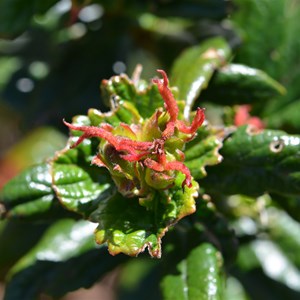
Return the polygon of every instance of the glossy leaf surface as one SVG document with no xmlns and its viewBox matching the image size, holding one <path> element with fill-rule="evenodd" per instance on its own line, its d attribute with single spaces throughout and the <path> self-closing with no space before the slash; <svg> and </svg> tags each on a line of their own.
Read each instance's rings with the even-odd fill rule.
<svg viewBox="0 0 300 300">
<path fill-rule="evenodd" d="M 221 139 L 213 129 L 208 126 L 202 126 L 198 131 L 196 137 L 190 142 L 187 144 L 184 154 L 185 152 L 186 166 L 190 169 L 192 174 L 195 179 L 199 180 L 207 175 L 205 167 L 215 165 L 221 162 L 222 158 L 218 151 L 222 147 L 222 143 Z"/>
<path fill-rule="evenodd" d="M 109 256 L 105 247 L 96 249 L 93 237 L 93 232 L 96 225 L 86 221 L 76 221 L 68 219 L 62 219 L 51 226 L 37 245 L 30 250 L 9 272 L 9 282 L 6 291 L 5 298 L 6 300 L 22 298 L 28 300 L 35 299 L 41 292 L 55 297 L 59 297 L 70 291 L 83 287 L 88 288 L 97 280 L 107 272 L 123 261 L 126 257 L 113 258 Z"/>
<path fill-rule="evenodd" d="M 74 149 L 70 149 L 69 146 L 57 154 L 52 163 L 53 183 L 53 187 L 58 198 L 64 207 L 71 211 L 82 214 L 87 217 L 90 212 L 97 207 L 97 202 L 101 200 L 105 192 L 110 186 L 110 180 L 105 174 L 105 170 L 91 165 L 91 161 L 97 150 L 97 144 L 93 143 L 89 138 L 80 145 Z M 90 124 L 89 118 L 85 116 L 79 116 L 74 119 L 75 124 Z M 76 140 L 80 132 L 73 132 L 68 145 L 72 145 Z"/>
<path fill-rule="evenodd" d="M 171 275 L 171 274 L 164 277 L 161 285 L 164 299 L 169 300 L 182 300 L 180 299 L 193 300 L 222 299 L 223 280 L 222 269 L 222 258 L 219 252 L 210 244 L 204 243 L 194 248 L 177 266 L 177 274 Z"/>
<path fill-rule="evenodd" d="M 206 88 L 215 70 L 221 67 L 227 60 L 231 53 L 230 49 L 226 41 L 221 38 L 213 38 L 206 41 L 199 45 L 187 49 L 175 60 L 171 73 L 171 83 L 179 88 L 179 98 L 186 100 L 186 107 L 184 113 L 185 117 L 187 118 L 192 109 L 194 102 L 200 94 L 200 92 Z"/>
<path fill-rule="evenodd" d="M 198 203 L 196 212 L 197 220 L 195 224 L 195 228 L 203 226 L 203 238 L 212 244 L 221 252 L 224 259 L 224 264 L 227 266 L 231 265 L 234 263 L 238 253 L 238 241 L 235 233 L 227 219 L 218 211 L 212 201 L 201 199 Z"/>
<path fill-rule="evenodd" d="M 289 135 L 283 131 L 267 130 L 256 132 L 246 127 L 241 127 L 224 141 L 224 145 L 220 153 L 224 159 L 222 163 L 215 167 L 211 167 L 208 171 L 208 175 L 202 182 L 209 190 L 229 194 L 261 195 L 266 192 L 272 192 L 284 195 L 299 195 L 300 191 L 300 162 L 298 158 L 300 153 L 300 137 L 297 135 Z"/>
<path fill-rule="evenodd" d="M 161 239 L 167 231 L 169 227 L 185 216 L 195 212 L 195 201 L 194 199 L 197 195 L 197 183 L 194 182 L 192 188 L 185 188 L 184 193 L 181 185 L 182 181 L 182 174 L 178 174 L 174 187 L 170 188 L 168 194 L 163 191 L 155 193 L 154 199 L 140 199 L 140 204 L 137 198 L 125 198 L 118 194 L 99 203 L 99 207 L 90 215 L 90 220 L 99 224 L 95 234 L 97 243 L 101 244 L 107 242 L 110 253 L 114 255 L 121 252 L 135 257 L 147 247 L 151 256 L 156 257 L 161 257 Z"/>
<path fill-rule="evenodd" d="M 208 101 L 225 105 L 242 104 L 261 102 L 268 100 L 273 97 L 281 95 L 285 93 L 285 88 L 269 76 L 263 71 L 243 65 L 237 64 L 229 64 L 217 70 L 207 89 L 203 92 L 201 100 Z"/>
<path fill-rule="evenodd" d="M 57 200 L 54 192 L 51 186 L 51 176 L 49 163 L 42 163 L 27 169 L 13 179 L 7 184 L 3 188 L 0 195 L 0 199 L 6 208 L 5 209 L 4 216 L 8 218 L 15 217 L 30 217 L 50 211 L 53 206 L 57 206 Z"/>
</svg>

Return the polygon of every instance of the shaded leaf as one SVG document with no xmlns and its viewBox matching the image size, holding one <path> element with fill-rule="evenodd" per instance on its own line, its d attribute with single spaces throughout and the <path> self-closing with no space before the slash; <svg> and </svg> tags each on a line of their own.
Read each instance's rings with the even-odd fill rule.
<svg viewBox="0 0 300 300">
<path fill-rule="evenodd" d="M 36 244 L 48 226 L 48 224 L 42 223 L 38 223 L 26 222 L 16 219 L 14 220 L 8 220 L 0 221 L 0 278 L 4 278 L 5 274 L 8 270 L 13 265 L 26 253 Z"/>
<path fill-rule="evenodd" d="M 268 127 L 274 128 L 283 128 L 287 130 L 289 132 L 294 132 L 298 133 L 300 130 L 300 120 L 299 116 L 300 106 L 300 100 L 298 99 L 285 106 L 281 108 L 276 112 L 269 115 L 266 119 Z"/>
<path fill-rule="evenodd" d="M 141 299 L 146 300 L 150 300 L 154 299 L 161 300 L 161 295 L 159 287 L 161 276 L 161 261 L 150 258 L 145 259 L 140 257 L 138 260 L 134 258 L 128 261 L 124 267 L 123 265 L 119 279 L 119 286 L 118 299 L 122 300 Z"/>
<path fill-rule="evenodd" d="M 235 272 L 234 274 L 241 283 L 250 299 L 268 299 L 277 300 L 288 299 L 295 300 L 299 298 L 299 293 L 293 290 L 287 286 L 269 277 L 264 273 L 262 269 L 258 267 L 258 268 L 253 269 L 246 272 Z"/>
<path fill-rule="evenodd" d="M 14 35 L 22 33 L 22 31 L 26 30 L 31 21 L 32 17 L 36 14 L 41 14 L 46 12 L 51 6 L 55 4 L 59 0 L 48 0 L 44 1 L 34 0 L 30 0 L 25 2 L 21 0 L 2 0 L 0 3 L 0 35 Z"/>
<path fill-rule="evenodd" d="M 300 222 L 300 196 L 290 197 L 286 197 L 281 195 L 275 194 L 271 194 L 272 200 L 275 202 L 282 208 L 294 219 L 299 222 Z"/>
<path fill-rule="evenodd" d="M 281 95 L 285 93 L 285 88 L 269 76 L 263 71 L 239 64 L 229 64 L 217 70 L 208 87 L 201 95 L 201 101 L 210 101 L 224 105 L 243 104 L 259 102 L 263 102 L 273 97 Z"/>
<path fill-rule="evenodd" d="M 184 113 L 185 117 L 188 118 L 194 103 L 201 91 L 206 88 L 215 70 L 221 67 L 229 57 L 231 53 L 230 49 L 226 41 L 221 38 L 213 38 L 203 42 L 202 44 L 188 48 L 176 59 L 172 68 L 171 75 L 171 83 L 179 88 L 179 98 L 186 100 L 186 105 Z"/>
<path fill-rule="evenodd" d="M 222 299 L 223 282 L 222 265 L 222 258 L 219 252 L 211 245 L 207 243 L 204 243 L 193 249 L 176 267 L 177 271 L 176 274 L 169 274 L 164 277 L 161 284 L 164 299 L 176 300 L 187 299 L 191 300 Z"/>
<path fill-rule="evenodd" d="M 196 17 L 197 18 L 203 18 L 220 19 L 226 17 L 227 13 L 231 10 L 229 5 L 226 1 L 222 0 L 209 0 L 211 1 L 204 0 L 196 1 L 190 0 L 186 1 L 174 0 L 173 1 L 161 2 L 157 9 L 157 14 L 164 16 L 176 16 L 192 18 Z"/>
<path fill-rule="evenodd" d="M 93 233 L 95 225 L 86 221 L 81 221 L 77 222 L 69 219 L 62 219 L 51 226 L 37 245 L 30 250 L 9 272 L 9 279 L 4 300 L 15 299 L 24 299 L 28 300 L 35 299 L 41 292 L 56 297 L 60 297 L 70 291 L 83 287 L 88 288 L 107 272 L 111 270 L 117 265 L 124 261 L 125 257 L 113 258 L 109 256 L 105 248 L 96 249 L 93 237 Z"/>
<path fill-rule="evenodd" d="M 212 244 L 221 252 L 224 259 L 224 264 L 227 266 L 231 265 L 234 263 L 238 253 L 238 241 L 234 231 L 225 217 L 220 214 L 216 209 L 212 202 L 203 199 L 198 202 L 196 214 L 197 215 L 196 228 L 199 224 L 199 221 L 205 227 L 203 233 L 206 240 Z"/>
</svg>

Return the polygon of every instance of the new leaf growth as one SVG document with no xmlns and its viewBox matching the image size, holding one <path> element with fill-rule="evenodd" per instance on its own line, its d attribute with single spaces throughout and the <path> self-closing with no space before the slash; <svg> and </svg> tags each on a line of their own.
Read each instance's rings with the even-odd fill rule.
<svg viewBox="0 0 300 300">
<path fill-rule="evenodd" d="M 78 146 L 84 140 L 88 138 L 99 138 L 105 141 L 99 144 L 99 152 L 93 160 L 92 163 L 101 167 L 105 167 L 110 171 L 115 182 L 119 190 L 123 195 L 129 196 L 141 196 L 145 197 L 149 191 L 149 187 L 156 189 L 166 188 L 171 187 L 177 172 L 184 173 L 185 177 L 182 183 L 182 187 L 192 188 L 192 179 L 190 171 L 184 163 L 184 144 L 195 136 L 197 130 L 202 124 L 205 118 L 203 109 L 198 108 L 193 120 L 189 125 L 179 119 L 179 107 L 169 87 L 169 82 L 166 73 L 162 70 L 158 70 L 164 79 L 153 79 L 153 83 L 157 85 L 160 94 L 163 99 L 165 111 L 161 109 L 157 109 L 151 117 L 140 124 L 131 124 L 121 123 L 116 128 L 107 123 L 103 123 L 98 126 L 79 126 L 64 122 L 70 129 L 84 132 L 72 147 Z M 124 180 L 120 180 L 122 173 L 124 176 Z M 125 163 L 130 161 L 130 166 Z M 120 135 L 120 127 L 123 131 Z M 144 140 L 145 135 L 148 139 Z M 176 147 L 180 144 L 180 148 Z M 147 169 L 150 169 L 150 174 Z"/>
</svg>

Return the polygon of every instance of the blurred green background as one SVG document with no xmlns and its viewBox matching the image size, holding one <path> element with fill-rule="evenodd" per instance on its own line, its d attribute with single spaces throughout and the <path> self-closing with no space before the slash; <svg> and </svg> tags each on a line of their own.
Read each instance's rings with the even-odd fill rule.
<svg viewBox="0 0 300 300">
<path fill-rule="evenodd" d="M 101 80 L 109 78 L 113 75 L 126 72 L 131 76 L 137 64 L 143 64 L 142 78 L 148 79 L 156 75 L 156 68 L 169 70 L 174 60 L 186 47 L 197 44 L 211 36 L 224 36 L 233 50 L 232 61 L 264 70 L 287 88 L 287 94 L 262 102 L 256 102 L 252 112 L 263 119 L 268 128 L 282 129 L 290 133 L 300 133 L 300 41 L 299 34 L 300 0 L 184 0 L 149 0 L 145 1 L 97 0 L 86 1 L 54 0 L 41 1 L 37 0 L 0 0 L 0 187 L 23 168 L 51 156 L 55 151 L 65 146 L 67 131 L 61 119 L 71 120 L 74 115 L 86 113 L 88 108 L 93 107 L 106 111 L 108 107 L 102 102 L 99 87 Z M 299 212 L 293 211 L 296 221 L 279 208 L 268 209 L 258 222 L 252 215 L 259 205 L 268 206 L 270 199 L 262 199 L 254 204 L 253 199 L 233 196 L 229 201 L 233 226 L 243 238 L 237 267 L 230 273 L 236 277 L 229 277 L 226 299 L 299 299 L 300 285 L 300 275 Z M 25 247 L 10 254 L 10 259 L 0 263 L 2 280 L 7 269 L 29 249 Z M 264 218 L 269 219 L 267 229 L 271 242 L 260 241 L 250 242 L 261 230 L 257 224 L 264 225 Z M 127 266 L 129 275 L 132 267 L 142 279 L 144 265 L 140 267 L 134 264 Z M 45 228 L 41 225 L 30 243 L 34 244 Z M 122 277 L 123 286 L 127 288 L 135 284 Z M 0 251 L 9 252 L 6 248 L 2 245 Z M 30 231 L 32 225 L 28 225 L 24 232 Z M 130 299 L 131 295 L 126 298 L 126 290 L 122 299 Z"/>
</svg>

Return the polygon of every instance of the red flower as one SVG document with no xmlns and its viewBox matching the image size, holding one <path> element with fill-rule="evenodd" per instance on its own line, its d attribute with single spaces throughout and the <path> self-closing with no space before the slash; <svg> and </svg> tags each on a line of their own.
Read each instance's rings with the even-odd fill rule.
<svg viewBox="0 0 300 300">
<path fill-rule="evenodd" d="M 255 116 L 251 116 L 249 113 L 251 110 L 251 106 L 249 105 L 243 105 L 239 106 L 234 118 L 234 123 L 236 126 L 240 126 L 248 124 L 254 126 L 258 129 L 263 129 L 265 128 L 265 124 L 263 122 L 260 118 Z"/>
</svg>

